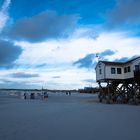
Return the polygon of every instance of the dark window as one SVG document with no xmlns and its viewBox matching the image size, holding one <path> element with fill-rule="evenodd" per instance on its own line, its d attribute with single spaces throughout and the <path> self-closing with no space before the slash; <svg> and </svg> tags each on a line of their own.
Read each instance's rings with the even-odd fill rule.
<svg viewBox="0 0 140 140">
<path fill-rule="evenodd" d="M 122 72 L 121 73 L 121 68 L 117 68 L 117 74 L 121 74 Z"/>
<path fill-rule="evenodd" d="M 130 66 L 124 68 L 124 73 L 131 72 L 131 70 Z"/>
<path fill-rule="evenodd" d="M 102 74 L 102 70 L 100 68 L 99 70 L 99 74 Z"/>
<path fill-rule="evenodd" d="M 140 69 L 139 66 L 140 65 L 135 65 L 135 71 L 138 71 Z"/>
<path fill-rule="evenodd" d="M 124 73 L 127 73 L 127 67 L 124 68 Z"/>
<path fill-rule="evenodd" d="M 115 68 L 111 68 L 111 74 L 115 74 L 116 73 Z"/>
<path fill-rule="evenodd" d="M 127 72 L 131 72 L 130 66 L 127 67 Z"/>
</svg>

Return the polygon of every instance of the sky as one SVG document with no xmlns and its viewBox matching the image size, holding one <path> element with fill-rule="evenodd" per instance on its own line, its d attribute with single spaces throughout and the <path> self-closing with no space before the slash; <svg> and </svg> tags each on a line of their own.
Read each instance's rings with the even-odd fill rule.
<svg viewBox="0 0 140 140">
<path fill-rule="evenodd" d="M 140 0 L 63 0 L 0 0 L 0 88 L 32 88 L 39 89 L 43 88 L 52 89 L 77 89 L 90 86 L 97 87 L 95 69 L 95 67 L 98 61 L 97 53 L 101 60 L 112 61 L 119 61 L 124 62 L 140 55 Z"/>
</svg>

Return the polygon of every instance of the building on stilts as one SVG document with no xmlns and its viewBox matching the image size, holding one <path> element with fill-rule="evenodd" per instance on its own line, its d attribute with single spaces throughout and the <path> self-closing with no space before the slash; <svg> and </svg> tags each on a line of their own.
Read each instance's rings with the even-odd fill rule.
<svg viewBox="0 0 140 140">
<path fill-rule="evenodd" d="M 140 103 L 140 57 L 137 57 L 133 59 L 126 62 L 118 62 L 100 61 L 98 62 L 95 69 L 96 71 L 96 80 L 99 86 L 99 101 L 101 102 L 105 101 L 107 103 L 119 102 L 120 103 L 133 103 L 137 104 Z"/>
</svg>

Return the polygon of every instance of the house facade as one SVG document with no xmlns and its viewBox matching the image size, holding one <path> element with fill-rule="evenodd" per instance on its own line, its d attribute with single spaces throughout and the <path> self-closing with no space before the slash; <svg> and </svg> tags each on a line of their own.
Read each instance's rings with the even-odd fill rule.
<svg viewBox="0 0 140 140">
<path fill-rule="evenodd" d="M 95 69 L 96 71 L 96 80 L 97 82 L 101 81 L 102 82 L 106 82 L 108 80 L 123 80 L 130 79 L 134 78 L 134 71 L 140 70 L 140 57 L 136 57 L 138 58 L 135 58 L 126 62 L 116 62 L 100 61 L 98 62 Z"/>
</svg>

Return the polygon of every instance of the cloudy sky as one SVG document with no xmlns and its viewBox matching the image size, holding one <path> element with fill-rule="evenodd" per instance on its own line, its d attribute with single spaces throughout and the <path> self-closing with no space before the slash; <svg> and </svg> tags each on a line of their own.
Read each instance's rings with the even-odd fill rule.
<svg viewBox="0 0 140 140">
<path fill-rule="evenodd" d="M 91 86 L 96 86 L 95 71 L 95 67 L 98 60 L 96 54 L 100 55 L 100 60 L 117 61 L 126 61 L 132 58 L 140 55 L 140 0 L 19 0 L 0 0 L 0 88 L 42 88 L 42 87 L 50 89 L 76 89 Z"/>
</svg>

